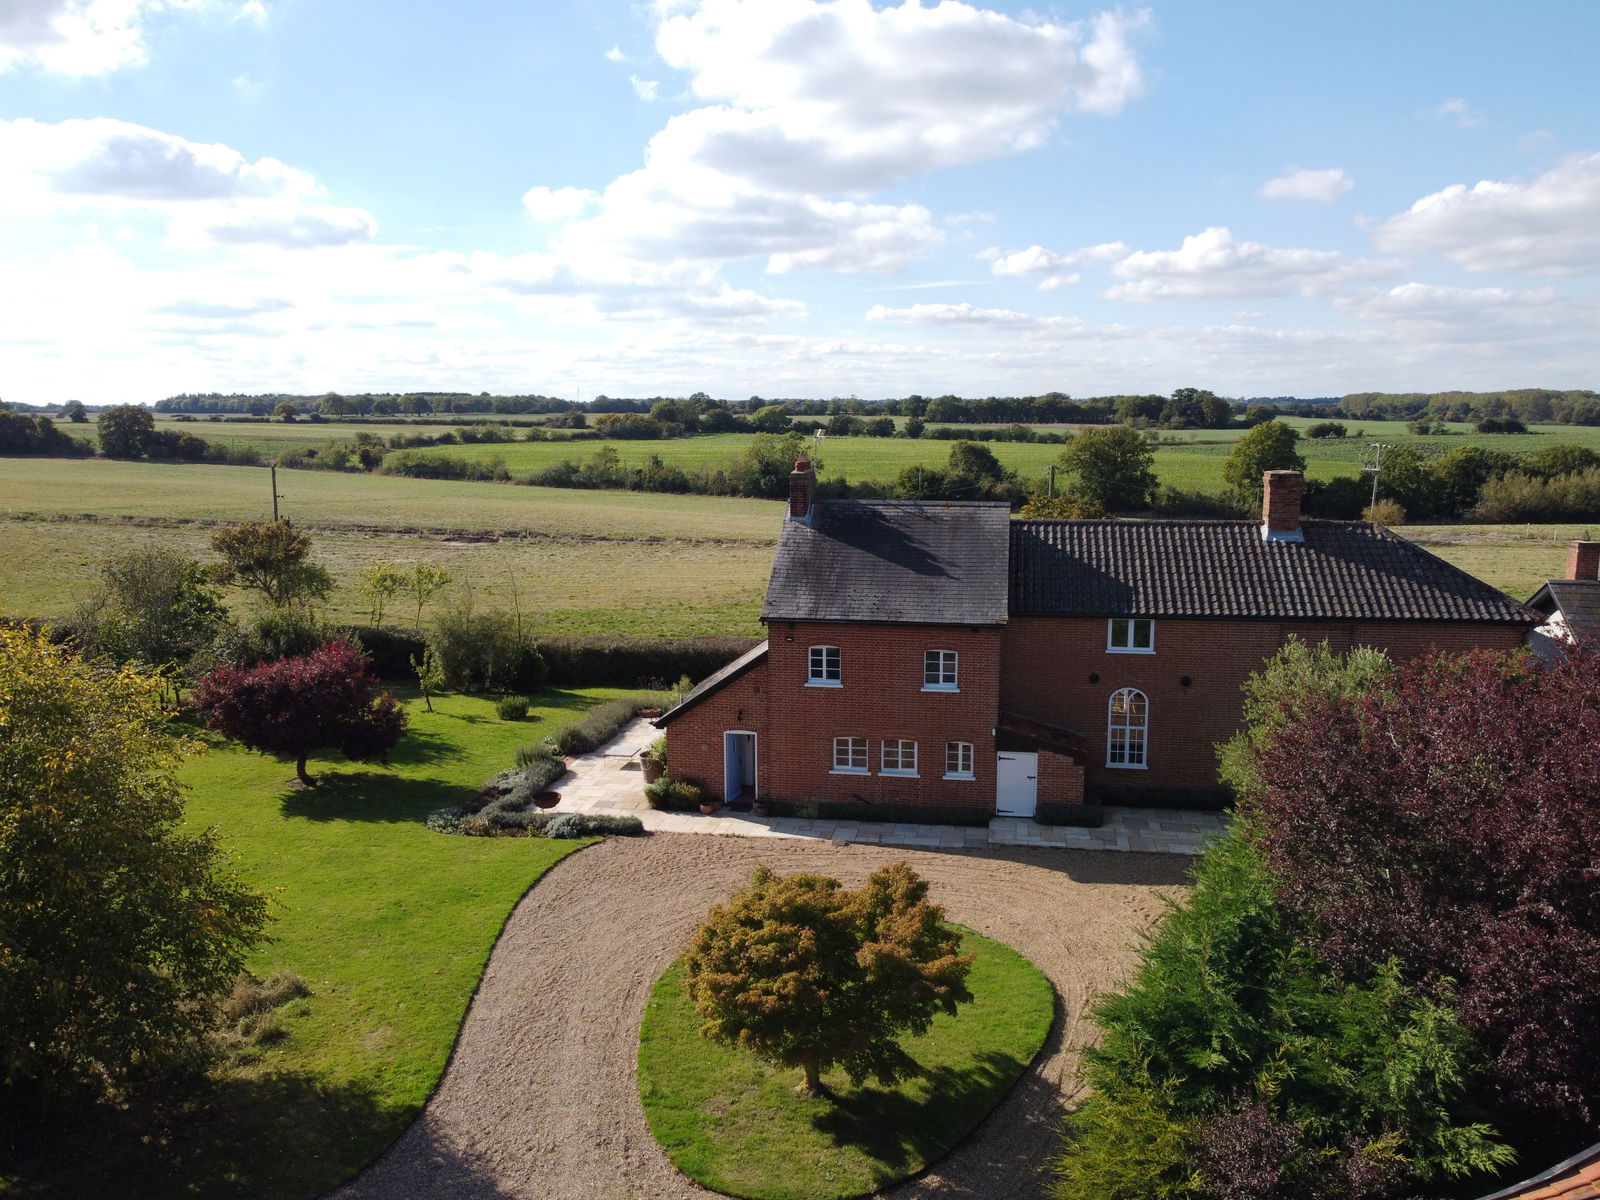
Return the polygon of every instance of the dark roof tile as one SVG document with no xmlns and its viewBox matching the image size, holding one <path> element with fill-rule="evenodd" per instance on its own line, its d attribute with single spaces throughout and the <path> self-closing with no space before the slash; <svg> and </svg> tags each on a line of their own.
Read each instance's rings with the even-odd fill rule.
<svg viewBox="0 0 1600 1200">
<path fill-rule="evenodd" d="M 810 521 L 785 520 L 762 613 L 762 619 L 982 625 L 1004 624 L 1007 616 L 1008 507 L 1003 503 L 961 502 L 825 501 L 816 504 Z"/>
<path fill-rule="evenodd" d="M 1247 521 L 1020 521 L 1011 524 L 1010 614 L 1045 615 L 1460 621 L 1538 623 L 1536 614 L 1504 594 L 1383 527 L 1363 522 L 1302 521 L 1303 542 L 1264 541 L 1258 523 Z"/>
</svg>

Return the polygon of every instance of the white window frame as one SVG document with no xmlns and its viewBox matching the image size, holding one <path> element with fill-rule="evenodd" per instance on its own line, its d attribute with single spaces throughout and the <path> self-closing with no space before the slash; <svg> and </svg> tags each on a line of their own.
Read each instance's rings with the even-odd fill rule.
<svg viewBox="0 0 1600 1200">
<path fill-rule="evenodd" d="M 944 649 L 934 649 L 924 651 L 924 671 L 923 691 L 959 691 L 958 651 Z"/>
<path fill-rule="evenodd" d="M 1133 688 L 1122 688 L 1112 693 L 1107 706 L 1106 768 L 1142 771 L 1148 768 L 1149 733 L 1149 701 L 1145 693 Z M 1136 697 L 1138 712 L 1130 711 Z"/>
<path fill-rule="evenodd" d="M 842 655 L 840 647 L 820 644 L 808 647 L 808 675 L 806 687 L 842 687 Z"/>
<path fill-rule="evenodd" d="M 1154 620 L 1150 618 L 1123 617 L 1108 619 L 1106 648 L 1108 653 L 1139 654 L 1155 654 Z M 1140 625 L 1144 627 L 1147 645 L 1137 645 Z"/>
<path fill-rule="evenodd" d="M 833 739 L 833 766 L 830 774 L 856 774 L 863 775 L 869 773 L 868 754 L 869 741 L 866 737 L 838 736 Z"/>
<path fill-rule="evenodd" d="M 975 767 L 974 747 L 972 743 L 952 741 L 946 743 L 945 754 L 945 772 L 943 778 L 949 780 L 975 780 Z"/>
<path fill-rule="evenodd" d="M 918 777 L 917 762 L 918 753 L 917 742 L 909 739 L 883 739 L 880 743 L 880 775 L 900 777 Z"/>
</svg>

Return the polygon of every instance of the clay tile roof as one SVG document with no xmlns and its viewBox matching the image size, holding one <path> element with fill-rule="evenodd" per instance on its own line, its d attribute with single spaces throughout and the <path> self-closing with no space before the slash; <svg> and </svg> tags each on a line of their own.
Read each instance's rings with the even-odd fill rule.
<svg viewBox="0 0 1600 1200">
<path fill-rule="evenodd" d="M 809 520 L 784 521 L 761 619 L 979 625 L 1001 625 L 1007 620 L 1007 569 L 1009 509 L 1004 503 L 962 502 L 818 501 Z"/>
<path fill-rule="evenodd" d="M 1266 541 L 1253 521 L 1021 521 L 1013 522 L 1011 532 L 1010 611 L 1013 615 L 1046 615 L 1458 621 L 1535 624 L 1541 619 L 1529 608 L 1385 528 L 1365 522 L 1303 520 L 1301 542 Z"/>
<path fill-rule="evenodd" d="M 1481 1200 L 1600 1200 L 1600 1145 L 1595 1145 L 1531 1178 L 1481 1198 Z"/>
</svg>

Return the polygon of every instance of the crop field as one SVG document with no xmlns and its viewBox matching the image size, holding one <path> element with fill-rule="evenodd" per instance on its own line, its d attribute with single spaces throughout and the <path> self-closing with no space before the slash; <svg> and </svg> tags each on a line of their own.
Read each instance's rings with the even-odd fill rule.
<svg viewBox="0 0 1600 1200">
<path fill-rule="evenodd" d="M 300 420 L 295 422 L 239 420 L 212 421 L 205 415 L 194 415 L 193 420 L 185 421 L 168 414 L 157 414 L 155 419 L 157 431 L 187 432 L 214 444 L 232 446 L 254 446 L 265 458 L 332 442 L 351 442 L 359 432 L 386 438 L 396 434 L 437 436 L 458 427 L 449 424 L 412 422 L 397 417 L 377 422 L 354 422 L 333 420 L 317 423 Z M 469 414 L 463 420 L 510 424 L 524 428 L 550 420 L 547 414 Z M 73 436 L 87 439 L 93 445 L 99 445 L 97 424 L 92 419 L 83 425 L 58 420 L 58 427 Z"/>
</svg>

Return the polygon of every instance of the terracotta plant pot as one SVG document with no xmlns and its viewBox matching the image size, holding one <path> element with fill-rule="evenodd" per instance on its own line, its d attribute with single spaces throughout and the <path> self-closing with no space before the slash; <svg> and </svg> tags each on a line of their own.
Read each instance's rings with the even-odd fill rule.
<svg viewBox="0 0 1600 1200">
<path fill-rule="evenodd" d="M 709 801 L 698 806 L 700 811 L 703 815 L 714 815 L 722 805 L 717 801 Z"/>
<path fill-rule="evenodd" d="M 665 766 L 660 759 L 650 755 L 644 755 L 642 759 L 643 778 L 646 783 L 652 783 L 659 779 L 665 772 Z"/>
<path fill-rule="evenodd" d="M 533 803 L 540 809 L 549 809 L 554 807 L 561 801 L 561 793 L 552 789 L 534 794 Z"/>
<path fill-rule="evenodd" d="M 760 817 L 764 817 L 769 815 L 770 807 L 768 800 L 758 799 L 752 802 L 752 810 L 754 815 Z"/>
<path fill-rule="evenodd" d="M 638 710 L 637 714 L 639 717 L 652 720 L 663 715 L 663 709 L 659 707 L 646 707 Z"/>
</svg>

